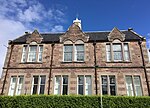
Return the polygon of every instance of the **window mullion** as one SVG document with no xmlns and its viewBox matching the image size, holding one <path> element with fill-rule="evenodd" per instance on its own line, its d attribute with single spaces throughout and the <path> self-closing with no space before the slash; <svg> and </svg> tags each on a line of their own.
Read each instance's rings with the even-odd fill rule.
<svg viewBox="0 0 150 108">
<path fill-rule="evenodd" d="M 83 84 L 83 93 L 85 96 L 86 89 L 85 85 L 86 87 L 86 76 L 84 74 L 83 79 L 84 77 Z"/>
<path fill-rule="evenodd" d="M 110 95 L 110 82 L 108 74 L 107 76 L 107 85 L 108 95 Z"/>
<path fill-rule="evenodd" d="M 38 58 L 39 52 L 39 50 L 40 46 L 38 45 L 36 45 L 37 49 L 36 47 L 36 62 L 38 62 L 39 56 Z"/>
<path fill-rule="evenodd" d="M 75 61 L 75 45 L 73 43 L 72 47 L 73 45 L 72 50 L 72 61 Z"/>
<path fill-rule="evenodd" d="M 15 88 L 14 91 L 13 95 L 17 94 L 16 93 L 16 90 L 18 82 L 18 76 L 16 76 Z"/>
<path fill-rule="evenodd" d="M 60 79 L 61 79 L 60 82 L 60 95 L 62 95 L 63 91 L 63 76 L 61 74 Z"/>
<path fill-rule="evenodd" d="M 123 56 L 125 56 L 124 47 L 124 43 L 121 43 L 121 47 L 122 57 L 122 61 L 125 61 L 125 57 Z"/>
<path fill-rule="evenodd" d="M 110 53 L 111 57 L 111 61 L 114 61 L 114 57 L 113 48 L 113 43 L 110 43 L 110 51 L 111 55 Z"/>
<path fill-rule="evenodd" d="M 136 96 L 135 89 L 134 80 L 134 76 L 132 74 L 131 78 L 132 76 L 132 83 L 133 91 L 133 95 Z"/>
<path fill-rule="evenodd" d="M 41 80 L 41 76 L 39 76 L 38 79 L 37 92 L 38 95 L 40 92 L 40 86 Z"/>
</svg>

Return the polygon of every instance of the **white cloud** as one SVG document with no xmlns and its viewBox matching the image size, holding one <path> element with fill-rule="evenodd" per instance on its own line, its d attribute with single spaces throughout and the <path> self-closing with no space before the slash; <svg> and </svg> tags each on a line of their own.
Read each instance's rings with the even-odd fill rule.
<svg viewBox="0 0 150 108">
<path fill-rule="evenodd" d="M 64 19 L 65 15 L 63 9 L 58 7 L 53 8 L 49 7 L 50 8 L 45 8 L 45 6 L 37 0 L 0 0 L 0 5 L 1 3 L 0 10 L 0 23 L 1 21 L 0 28 L 0 77 L 1 75 L 2 69 L 6 53 L 6 49 L 8 48 L 4 47 L 5 44 L 7 47 L 8 40 L 12 40 L 22 35 L 26 31 L 30 31 L 34 29 L 32 28 L 37 28 L 38 30 L 42 32 L 44 29 L 45 33 L 46 31 L 59 32 L 64 30 L 62 25 L 60 24 L 64 23 L 65 20 Z"/>
<path fill-rule="evenodd" d="M 53 27 L 51 31 L 52 32 L 60 32 L 64 31 L 63 26 L 59 25 L 57 25 Z"/>
</svg>

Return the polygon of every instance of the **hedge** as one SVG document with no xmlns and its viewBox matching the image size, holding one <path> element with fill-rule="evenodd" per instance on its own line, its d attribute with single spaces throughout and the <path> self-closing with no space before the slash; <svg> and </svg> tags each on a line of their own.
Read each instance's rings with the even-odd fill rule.
<svg viewBox="0 0 150 108">
<path fill-rule="evenodd" d="M 0 96 L 0 108 L 101 108 L 101 97 L 99 96 L 68 96 L 44 95 L 34 95 L 30 96 Z M 150 108 L 150 97 L 134 97 L 116 96 L 103 96 L 102 98 L 103 108 Z"/>
</svg>

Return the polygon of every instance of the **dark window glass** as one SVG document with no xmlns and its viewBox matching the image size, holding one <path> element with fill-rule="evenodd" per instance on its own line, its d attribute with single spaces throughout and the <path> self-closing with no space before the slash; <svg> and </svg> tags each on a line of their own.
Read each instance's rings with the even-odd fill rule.
<svg viewBox="0 0 150 108">
<path fill-rule="evenodd" d="M 40 85 L 40 94 L 44 94 L 45 85 Z"/>
<path fill-rule="evenodd" d="M 83 94 L 83 85 L 79 85 L 78 88 L 78 94 L 84 95 Z"/>
<path fill-rule="evenodd" d="M 31 94 L 36 94 L 37 93 L 37 89 L 38 85 L 34 85 L 33 88 L 33 93 Z"/>
<path fill-rule="evenodd" d="M 34 84 L 38 84 L 38 76 L 34 76 Z"/>
<path fill-rule="evenodd" d="M 115 77 L 115 76 L 109 76 L 110 84 L 110 95 L 116 95 L 116 85 L 115 82 L 116 84 Z"/>
<path fill-rule="evenodd" d="M 45 84 L 45 79 L 46 77 L 45 76 L 41 76 L 41 84 Z"/>
<path fill-rule="evenodd" d="M 63 88 L 62 93 L 63 95 L 67 95 L 68 93 L 68 76 L 63 76 Z"/>
<path fill-rule="evenodd" d="M 68 94 L 68 85 L 63 85 L 63 93 L 61 94 L 66 95 Z"/>
<path fill-rule="evenodd" d="M 83 92 L 84 88 L 83 90 L 84 80 L 84 76 L 78 76 L 78 94 L 84 95 L 83 94 Z"/>
</svg>

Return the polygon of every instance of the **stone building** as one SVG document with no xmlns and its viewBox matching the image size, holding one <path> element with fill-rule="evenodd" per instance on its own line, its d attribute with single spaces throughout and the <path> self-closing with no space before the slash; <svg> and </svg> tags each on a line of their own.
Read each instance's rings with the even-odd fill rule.
<svg viewBox="0 0 150 108">
<path fill-rule="evenodd" d="M 139 96 L 143 96 L 150 95 L 149 85 L 150 75 L 150 65 L 147 52 L 146 45 L 146 41 L 143 37 L 136 33 L 132 29 L 124 30 L 120 30 L 115 27 L 110 31 L 83 32 L 81 28 L 81 20 L 76 19 L 66 32 L 62 33 L 39 33 L 36 29 L 32 33 L 24 32 L 26 33 L 22 36 L 9 42 L 9 44 L 5 62 L 4 64 L 0 88 L 2 95 L 18 95 L 25 94 L 29 95 L 36 94 L 54 94 L 67 95 L 71 94 L 90 95 L 98 94 L 99 95 L 116 95 Z"/>
</svg>

